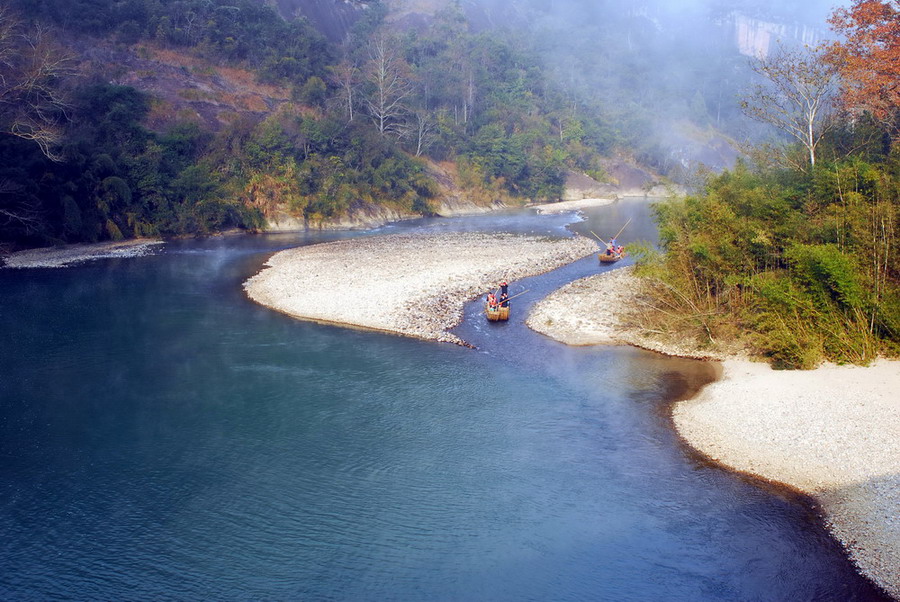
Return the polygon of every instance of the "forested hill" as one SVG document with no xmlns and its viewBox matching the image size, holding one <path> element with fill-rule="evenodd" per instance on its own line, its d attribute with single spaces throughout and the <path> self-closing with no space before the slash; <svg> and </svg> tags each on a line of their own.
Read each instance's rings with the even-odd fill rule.
<svg viewBox="0 0 900 602">
<path fill-rule="evenodd" d="M 259 228 L 274 218 L 315 226 L 356 211 L 383 210 L 395 216 L 432 212 L 435 197 L 449 186 L 460 196 L 484 200 L 558 198 L 562 193 L 564 169 L 571 168 L 603 177 L 599 157 L 615 148 L 616 133 L 607 122 L 573 108 L 549 85 L 532 49 L 500 37 L 472 34 L 462 14 L 450 9 L 438 16 L 427 30 L 412 35 L 384 26 L 385 9 L 374 3 L 356 25 L 351 40 L 343 46 L 332 45 L 304 19 L 286 21 L 269 7 L 250 0 L 15 1 L 3 8 L 4 45 L 17 59 L 8 73 L 3 114 L 0 144 L 2 242 L 10 246 L 208 232 L 231 227 Z"/>
<path fill-rule="evenodd" d="M 445 198 L 481 202 L 560 198 L 569 170 L 615 184 L 607 158 L 635 161 L 678 179 L 691 162 L 673 150 L 686 138 L 733 155 L 724 136 L 736 110 L 713 84 L 725 72 L 738 79 L 745 62 L 735 50 L 687 82 L 675 72 L 647 69 L 666 48 L 634 48 L 654 38 L 654 15 L 633 8 L 611 20 L 592 20 L 574 34 L 571 46 L 582 43 L 577 64 L 554 43 L 560 31 L 547 25 L 542 32 L 516 27 L 489 27 L 498 15 L 496 3 L 428 3 L 425 13 L 416 13 L 404 2 L 281 1 L 277 9 L 257 0 L 0 0 L 0 51 L 14 59 L 4 64 L 0 135 L 0 244 L 5 247 L 216 231 L 230 227 L 259 228 L 274 224 L 317 227 L 365 213 L 394 216 L 432 213 Z M 515 3 L 520 18 L 544 15 L 536 23 L 550 23 L 538 3 Z M 588 40 L 611 41 L 597 57 Z"/>
<path fill-rule="evenodd" d="M 753 151 L 749 161 L 708 179 L 694 194 L 655 206 L 663 251 L 633 249 L 649 288 L 638 319 L 654 332 L 681 342 L 692 339 L 708 349 L 761 355 L 782 368 L 813 368 L 824 360 L 865 364 L 882 355 L 896 357 L 900 352 L 900 94 L 900 5 L 894 0 L 854 0 L 849 7 L 835 9 L 828 21 L 841 38 L 823 47 L 780 50 L 753 63 L 761 81 L 742 103 L 748 114 L 789 134 L 793 142 L 762 146 Z"/>
</svg>

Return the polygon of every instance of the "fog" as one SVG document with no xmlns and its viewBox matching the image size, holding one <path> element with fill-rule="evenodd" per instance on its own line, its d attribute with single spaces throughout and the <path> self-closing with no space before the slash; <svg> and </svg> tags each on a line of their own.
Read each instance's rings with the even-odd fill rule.
<svg viewBox="0 0 900 602">
<path fill-rule="evenodd" d="M 764 140 L 776 134 L 746 118 L 740 111 L 740 100 L 753 82 L 748 62 L 754 57 L 765 57 L 778 45 L 815 45 L 832 36 L 827 21 L 835 6 L 834 0 L 777 1 L 773 0 L 462 0 L 461 4 L 474 28 L 483 30 L 506 29 L 536 41 L 554 79 L 572 101 L 586 104 L 625 128 L 640 160 L 667 174 L 689 171 L 700 162 L 717 170 L 732 164 L 742 142 Z"/>
<path fill-rule="evenodd" d="M 743 116 L 739 103 L 752 87 L 754 74 L 749 67 L 751 58 L 767 56 L 778 44 L 814 46 L 832 36 L 827 20 L 836 5 L 848 5 L 850 0 L 384 0 L 401 27 L 422 27 L 434 14 L 456 2 L 464 12 L 472 30 L 490 35 L 493 31 L 538 50 L 558 91 L 574 106 L 595 116 L 634 154 L 635 160 L 681 181 L 701 163 L 715 170 L 732 165 L 743 144 L 772 140 L 780 134 Z M 352 21 L 364 12 L 362 0 L 277 0 L 284 15 L 306 14 L 336 42 L 344 38 Z"/>
</svg>

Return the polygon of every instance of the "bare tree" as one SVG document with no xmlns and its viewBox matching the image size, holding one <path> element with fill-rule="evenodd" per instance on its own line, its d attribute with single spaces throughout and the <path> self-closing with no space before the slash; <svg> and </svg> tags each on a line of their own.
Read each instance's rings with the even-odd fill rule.
<svg viewBox="0 0 900 602">
<path fill-rule="evenodd" d="M 416 147 L 415 156 L 419 157 L 433 144 L 436 138 L 435 128 L 435 124 L 430 115 L 425 110 L 416 110 L 415 115 L 416 141 Z"/>
<path fill-rule="evenodd" d="M 346 59 L 335 66 L 330 68 L 330 82 L 338 88 L 338 99 L 342 109 L 346 112 L 348 123 L 353 121 L 354 117 L 354 107 L 356 102 L 355 93 L 357 87 L 359 83 L 359 71 L 358 67 Z"/>
<path fill-rule="evenodd" d="M 453 49 L 450 62 L 443 76 L 447 81 L 446 85 L 457 90 L 460 105 L 454 105 L 455 123 L 466 129 L 469 123 L 475 116 L 475 106 L 477 93 L 476 76 L 471 49 L 462 44 Z"/>
<path fill-rule="evenodd" d="M 837 74 L 834 65 L 824 59 L 824 50 L 807 48 L 790 50 L 780 45 L 770 58 L 757 59 L 751 63 L 752 69 L 766 81 L 756 86 L 748 97 L 741 102 L 742 111 L 750 117 L 774 126 L 799 141 L 807 151 L 810 168 L 815 166 L 816 148 L 832 124 L 831 115 L 836 86 Z"/>
<path fill-rule="evenodd" d="M 76 73 L 74 61 L 51 41 L 48 29 L 38 27 L 26 29 L 6 5 L 0 4 L 0 131 L 35 142 L 47 157 L 55 161 L 62 160 L 54 151 L 61 138 L 63 121 L 69 106 L 61 84 L 63 79 Z"/>
<path fill-rule="evenodd" d="M 409 67 L 400 55 L 399 50 L 393 40 L 383 35 L 377 35 L 368 43 L 368 52 L 369 58 L 364 69 L 365 80 L 371 88 L 363 100 L 373 122 L 383 137 L 390 134 L 400 137 L 407 133 L 403 119 L 408 110 L 405 101 L 413 92 L 412 80 Z"/>
</svg>

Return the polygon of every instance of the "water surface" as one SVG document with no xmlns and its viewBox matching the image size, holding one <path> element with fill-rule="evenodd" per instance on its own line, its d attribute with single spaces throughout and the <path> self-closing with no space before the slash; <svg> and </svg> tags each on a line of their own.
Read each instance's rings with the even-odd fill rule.
<svg viewBox="0 0 900 602">
<path fill-rule="evenodd" d="M 0 599 L 39 599 L 584 600 L 865 600 L 879 597 L 802 505 L 691 461 L 668 426 L 667 397 L 711 379 L 710 366 L 622 347 L 572 348 L 549 341 L 520 324 L 528 305 L 566 281 L 604 269 L 592 257 L 547 275 L 512 285 L 533 291 L 520 299 L 509 324 L 487 325 L 473 303 L 459 332 L 479 350 L 299 322 L 248 302 L 239 286 L 278 248 L 341 236 L 271 235 L 170 243 L 159 256 L 100 261 L 64 270 L 0 270 Z M 498 216 L 401 224 L 384 231 L 455 228 L 562 234 L 566 219 L 515 212 Z M 624 203 L 583 223 L 598 231 L 623 220 L 612 212 L 646 215 L 645 205 Z"/>
</svg>

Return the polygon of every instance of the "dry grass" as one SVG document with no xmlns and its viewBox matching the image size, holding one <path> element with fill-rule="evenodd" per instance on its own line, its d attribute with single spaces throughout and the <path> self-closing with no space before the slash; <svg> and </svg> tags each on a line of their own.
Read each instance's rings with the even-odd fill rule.
<svg viewBox="0 0 900 602">
<path fill-rule="evenodd" d="M 261 83 L 257 82 L 254 73 L 246 69 L 228 66 L 214 65 L 207 60 L 196 56 L 158 47 L 153 45 L 143 45 L 147 58 L 168 65 L 183 67 L 189 69 L 197 79 L 204 79 L 208 81 L 219 78 L 231 86 L 244 92 L 284 100 L 290 99 L 290 90 L 284 87 Z"/>
</svg>

